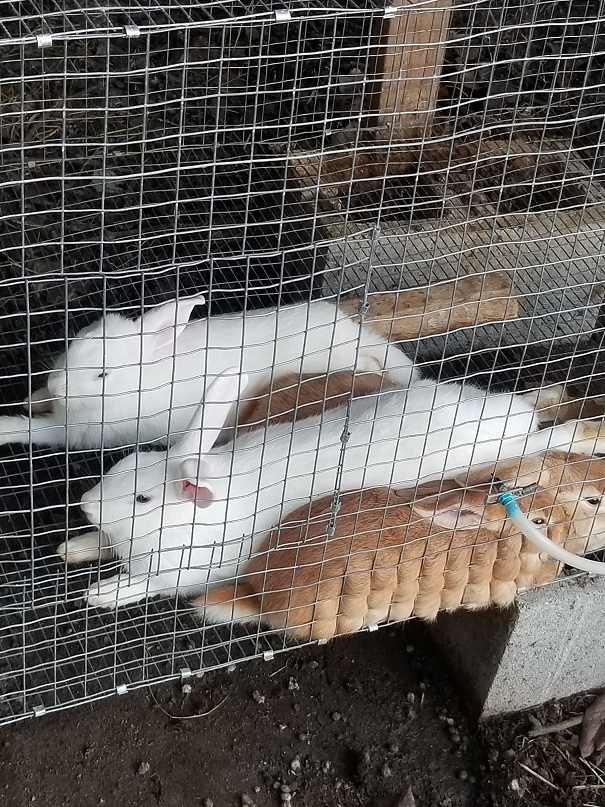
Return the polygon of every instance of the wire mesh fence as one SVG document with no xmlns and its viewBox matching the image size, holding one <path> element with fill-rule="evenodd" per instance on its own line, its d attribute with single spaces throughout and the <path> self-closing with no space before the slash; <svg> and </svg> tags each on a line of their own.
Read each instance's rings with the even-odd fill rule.
<svg viewBox="0 0 605 807">
<path fill-rule="evenodd" d="M 508 603 L 519 587 L 545 583 L 559 572 L 503 521 L 498 505 L 484 503 L 490 480 L 476 475 L 472 491 L 462 475 L 484 463 L 522 485 L 522 508 L 555 540 L 579 552 L 600 549 L 603 461 L 540 454 L 547 447 L 603 454 L 605 280 L 603 250 L 603 155 L 605 16 L 598 2 L 427 1 L 388 6 L 375 2 L 66 3 L 2 3 L 0 14 L 0 358 L 3 380 L 0 395 L 0 720 L 12 720 L 289 648 L 292 637 L 305 641 L 448 608 Z M 222 388 L 226 403 L 206 401 L 202 431 L 195 428 L 196 405 L 212 391 L 205 383 L 231 367 L 249 374 L 246 390 Z M 515 468 L 517 457 L 542 463 Z"/>
</svg>

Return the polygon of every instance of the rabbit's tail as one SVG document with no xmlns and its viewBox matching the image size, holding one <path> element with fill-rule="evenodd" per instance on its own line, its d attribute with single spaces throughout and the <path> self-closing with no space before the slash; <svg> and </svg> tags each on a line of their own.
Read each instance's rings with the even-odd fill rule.
<svg viewBox="0 0 605 807">
<path fill-rule="evenodd" d="M 210 586 L 206 592 L 196 597 L 191 603 L 200 619 L 209 623 L 220 624 L 235 622 L 245 623 L 258 621 L 261 610 L 261 604 L 260 599 L 246 582 L 241 580 Z"/>
</svg>

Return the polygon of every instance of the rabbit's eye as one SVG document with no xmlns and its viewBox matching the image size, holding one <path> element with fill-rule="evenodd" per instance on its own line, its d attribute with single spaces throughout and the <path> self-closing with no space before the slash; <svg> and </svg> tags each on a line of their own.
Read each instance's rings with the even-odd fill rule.
<svg viewBox="0 0 605 807">
<path fill-rule="evenodd" d="M 590 505 L 597 507 L 600 505 L 601 501 L 601 497 L 591 497 L 593 498 L 588 498 L 587 501 Z"/>
<path fill-rule="evenodd" d="M 99 373 L 97 377 L 98 379 L 102 379 L 106 377 L 108 375 L 107 371 L 102 371 L 104 372 Z"/>
<path fill-rule="evenodd" d="M 136 502 L 141 504 L 145 504 L 150 502 L 151 501 L 150 497 L 143 494 L 140 494 L 136 496 Z"/>
<path fill-rule="evenodd" d="M 533 519 L 533 523 L 537 525 L 544 525 L 546 522 L 547 521 L 543 518 L 535 518 L 537 519 Z"/>
</svg>

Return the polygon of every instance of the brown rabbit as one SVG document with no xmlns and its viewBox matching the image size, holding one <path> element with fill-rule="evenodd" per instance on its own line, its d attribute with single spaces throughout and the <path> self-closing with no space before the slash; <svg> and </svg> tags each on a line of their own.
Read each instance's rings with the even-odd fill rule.
<svg viewBox="0 0 605 807">
<path fill-rule="evenodd" d="M 439 611 L 512 604 L 518 589 L 554 579 L 561 564 L 542 553 L 503 519 L 503 509 L 497 504 L 485 505 L 486 489 L 470 490 L 446 481 L 438 495 L 412 502 L 415 495 L 434 493 L 435 483 L 415 490 L 396 491 L 383 488 L 343 494 L 333 537 L 328 537 L 333 501 L 324 499 L 295 512 L 268 536 L 262 551 L 250 561 L 243 576 L 235 582 L 217 585 L 194 601 L 201 614 L 214 621 L 259 621 L 301 640 L 333 638 L 388 619 L 401 621 L 413 615 L 432 620 Z M 553 488 L 518 498 L 521 507 L 535 523 L 547 525 L 549 538 L 575 552 L 586 548 L 587 530 L 592 530 L 589 549 L 605 546 L 605 517 L 578 513 L 597 491 L 602 496 L 605 489 L 605 461 L 548 451 L 546 455 L 499 463 L 488 476 L 486 469 L 475 472 L 475 483 L 489 483 L 494 475 L 517 484 L 553 484 Z M 594 503 L 585 507 L 599 510 Z"/>
<path fill-rule="evenodd" d="M 223 584 L 194 601 L 213 619 L 246 621 L 260 617 L 273 628 L 284 628 L 298 639 L 327 639 L 388 619 L 401 620 L 413 615 L 432 620 L 440 609 L 485 607 L 491 603 L 507 605 L 515 598 L 517 577 L 523 572 L 521 535 L 498 540 L 508 528 L 502 521 L 502 509 L 497 505 L 484 506 L 484 492 L 459 490 L 442 495 L 434 511 L 426 501 L 409 506 L 398 501 L 397 491 L 378 489 L 343 495 L 334 539 L 325 537 L 331 514 L 331 501 L 315 502 L 308 522 L 308 508 L 294 514 L 286 525 L 271 534 L 263 552 L 251 560 L 243 577 L 235 584 Z M 535 519 L 559 518 L 563 534 L 568 522 L 562 508 L 552 508 L 552 497 L 546 495 L 545 509 L 531 511 Z M 487 518 L 483 529 L 478 529 L 482 510 Z M 454 529 L 457 514 L 464 528 Z M 489 524 L 492 516 L 500 520 Z"/>
<path fill-rule="evenodd" d="M 380 374 L 366 373 L 355 374 L 351 371 L 340 371 L 325 375 L 304 375 L 292 374 L 276 378 L 268 389 L 264 390 L 256 397 L 240 406 L 237 429 L 237 434 L 263 427 L 269 423 L 290 422 L 313 416 L 346 403 L 351 396 L 357 397 L 378 392 L 390 385 Z"/>
</svg>

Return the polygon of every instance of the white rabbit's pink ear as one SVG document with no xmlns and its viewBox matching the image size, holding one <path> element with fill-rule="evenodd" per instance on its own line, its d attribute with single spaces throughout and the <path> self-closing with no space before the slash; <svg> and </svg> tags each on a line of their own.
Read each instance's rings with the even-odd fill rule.
<svg viewBox="0 0 605 807">
<path fill-rule="evenodd" d="M 200 460 L 191 458 L 181 462 L 181 479 L 176 483 L 180 490 L 181 496 L 185 499 L 194 502 L 197 507 L 201 508 L 205 508 L 209 506 L 214 502 L 215 496 L 215 491 L 213 486 L 208 479 L 210 473 L 208 465 Z"/>
<path fill-rule="evenodd" d="M 237 368 L 230 368 L 215 378 L 208 387 L 203 401 L 198 407 L 185 432 L 171 448 L 171 454 L 182 457 L 204 455 L 210 450 L 221 434 L 232 408 L 248 384 L 248 374 L 240 373 Z"/>
<path fill-rule="evenodd" d="M 143 336 L 143 359 L 147 361 L 158 355 L 170 355 L 173 349 L 175 341 L 183 331 L 188 323 L 194 308 L 205 303 L 205 296 L 201 294 L 182 298 L 158 306 L 145 313 L 141 318 L 141 329 Z"/>
<path fill-rule="evenodd" d="M 443 495 L 427 498 L 413 504 L 413 512 L 415 516 L 430 520 L 435 524 L 449 530 L 461 530 L 479 527 L 484 521 L 486 507 L 480 503 L 483 496 L 468 496 L 469 491 L 461 490 L 453 492 L 449 492 Z"/>
<path fill-rule="evenodd" d="M 196 506 L 202 509 L 211 505 L 214 501 L 214 489 L 208 484 L 197 486 L 187 480 L 186 480 L 181 483 L 182 487 L 182 494 L 183 498 L 194 502 Z"/>
</svg>

